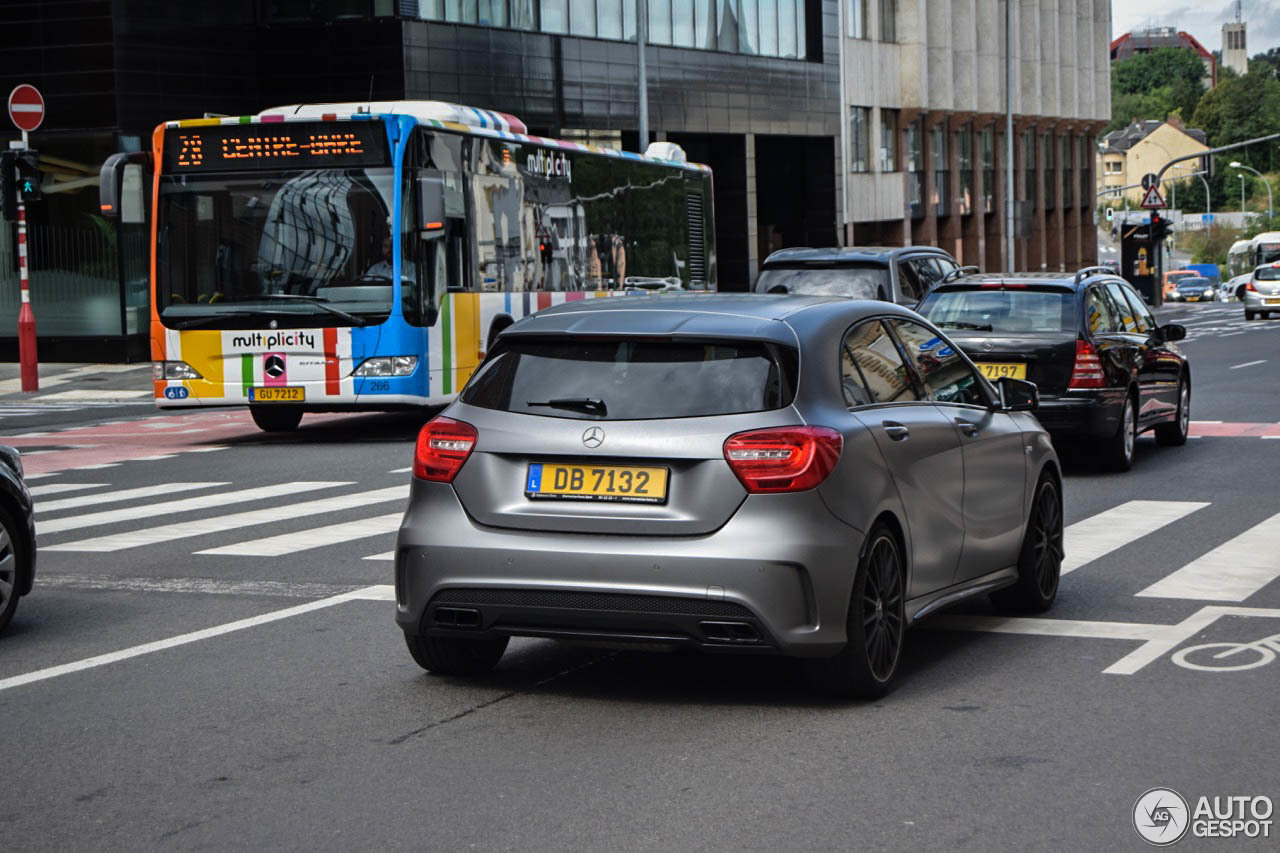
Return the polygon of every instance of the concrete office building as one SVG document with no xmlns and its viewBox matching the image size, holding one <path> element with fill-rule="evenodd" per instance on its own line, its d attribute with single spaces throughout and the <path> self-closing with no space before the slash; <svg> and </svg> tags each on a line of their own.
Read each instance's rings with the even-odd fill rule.
<svg viewBox="0 0 1280 853">
<path fill-rule="evenodd" d="M 841 186 L 843 195 L 839 218 L 848 244 L 937 244 L 964 262 L 988 269 L 1063 270 L 1096 262 L 1094 157 L 1096 133 L 1110 120 L 1110 0 L 1014 0 L 1013 89 L 1014 151 L 1015 259 L 1005 259 L 1006 141 L 1005 2 L 996 0 L 842 0 Z"/>
</svg>

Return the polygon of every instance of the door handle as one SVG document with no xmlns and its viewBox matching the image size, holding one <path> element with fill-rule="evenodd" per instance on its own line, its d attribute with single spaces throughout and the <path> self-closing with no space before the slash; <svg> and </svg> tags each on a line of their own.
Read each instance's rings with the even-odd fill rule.
<svg viewBox="0 0 1280 853">
<path fill-rule="evenodd" d="M 966 437 L 976 437 L 979 433 L 979 429 L 976 424 L 957 418 L 954 423 Z"/>
<path fill-rule="evenodd" d="M 909 438 L 910 432 L 907 427 L 899 423 L 887 421 L 882 424 L 885 433 L 894 441 L 900 441 Z"/>
</svg>

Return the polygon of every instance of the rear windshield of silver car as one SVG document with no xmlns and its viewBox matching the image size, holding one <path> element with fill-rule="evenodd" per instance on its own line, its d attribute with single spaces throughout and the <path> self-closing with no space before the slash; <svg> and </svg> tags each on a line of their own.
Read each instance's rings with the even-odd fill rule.
<svg viewBox="0 0 1280 853">
<path fill-rule="evenodd" d="M 863 266 L 845 265 L 834 267 L 825 267 L 807 265 L 791 267 L 770 267 L 761 271 L 756 284 L 756 291 L 766 293 L 786 293 L 810 295 L 840 296 L 857 299 L 867 299 L 888 298 L 890 291 L 889 274 L 886 267 L 871 265 Z"/>
<path fill-rule="evenodd" d="M 1260 267 L 1255 272 L 1256 279 L 1260 281 L 1271 281 L 1280 280 L 1280 267 Z"/>
<path fill-rule="evenodd" d="M 503 411 L 582 420 L 635 420 L 696 417 L 756 412 L 782 408 L 793 401 L 798 359 L 795 349 L 763 341 L 616 339 L 582 341 L 560 339 L 504 340 L 477 371 L 459 397 L 467 405 Z"/>
<path fill-rule="evenodd" d="M 929 294 L 917 309 L 941 329 L 1004 333 L 1074 332 L 1078 326 L 1076 293 L 1063 289 L 1028 289 L 956 289 L 936 290 Z"/>
</svg>

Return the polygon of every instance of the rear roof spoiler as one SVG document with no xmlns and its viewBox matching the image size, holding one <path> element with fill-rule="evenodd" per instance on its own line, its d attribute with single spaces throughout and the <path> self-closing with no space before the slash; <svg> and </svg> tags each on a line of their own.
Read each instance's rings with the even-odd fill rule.
<svg viewBox="0 0 1280 853">
<path fill-rule="evenodd" d="M 1081 281 L 1090 276 L 1096 274 L 1113 274 L 1113 270 L 1108 267 L 1095 265 L 1083 268 L 1077 271 L 1074 278 L 1073 285 L 1078 285 Z"/>
<path fill-rule="evenodd" d="M 978 274 L 982 270 L 976 265 L 967 265 L 958 267 L 949 271 L 939 280 L 939 284 L 944 284 L 969 274 Z"/>
</svg>

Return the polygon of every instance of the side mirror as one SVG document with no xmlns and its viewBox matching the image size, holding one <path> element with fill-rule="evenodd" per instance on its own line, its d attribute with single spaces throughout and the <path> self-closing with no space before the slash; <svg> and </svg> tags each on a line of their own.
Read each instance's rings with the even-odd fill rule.
<svg viewBox="0 0 1280 853">
<path fill-rule="evenodd" d="M 152 156 L 145 152 L 116 153 L 105 160 L 100 172 L 99 187 L 101 216 L 111 219 L 119 219 L 122 224 L 144 224 L 146 220 L 146 187 L 143 173 L 151 168 Z"/>
<path fill-rule="evenodd" d="M 434 171 L 424 171 L 418 179 L 419 199 L 419 221 L 423 237 L 430 238 L 443 235 L 446 221 L 446 205 L 444 179 L 441 173 Z"/>
<path fill-rule="evenodd" d="M 1159 328 L 1160 336 L 1163 341 L 1170 342 L 1182 340 L 1186 337 L 1186 331 L 1185 327 L 1179 324 L 1170 323 Z"/>
<path fill-rule="evenodd" d="M 1008 377 L 1001 377 L 996 383 L 1000 398 L 1000 409 L 1007 412 L 1024 411 L 1033 411 L 1039 406 L 1038 387 L 1033 383 L 1028 381 L 1015 379 Z"/>
</svg>

